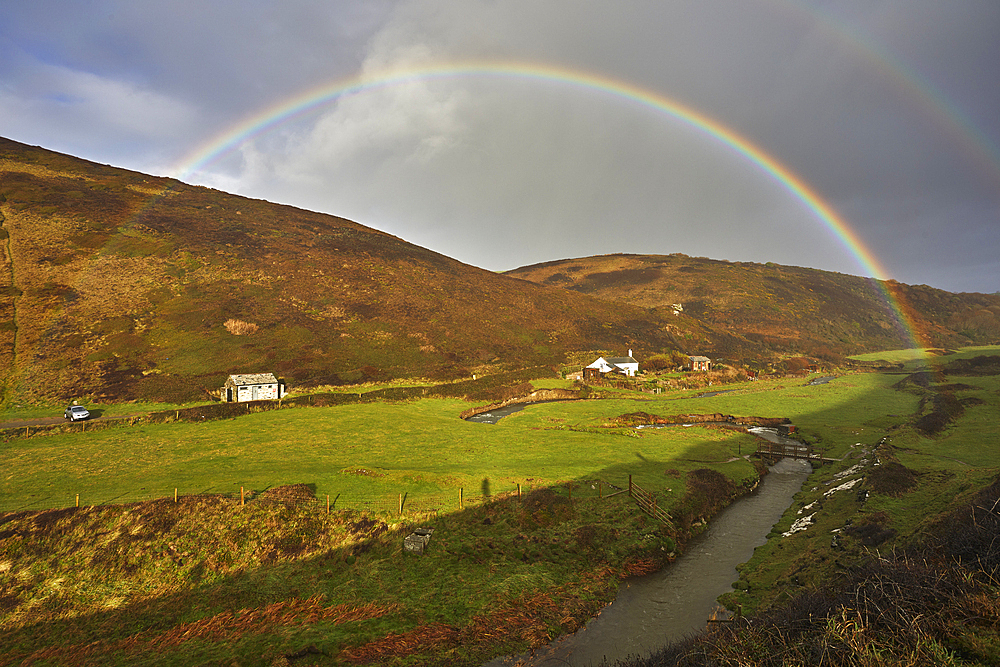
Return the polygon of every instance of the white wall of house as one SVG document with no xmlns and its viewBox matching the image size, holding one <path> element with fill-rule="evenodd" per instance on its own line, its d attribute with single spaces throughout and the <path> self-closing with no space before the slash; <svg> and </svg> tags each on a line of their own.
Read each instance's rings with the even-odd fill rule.
<svg viewBox="0 0 1000 667">
<path fill-rule="evenodd" d="M 279 384 L 263 384 L 261 385 L 242 385 L 237 387 L 236 398 L 237 402 L 261 400 L 275 400 L 279 398 Z"/>
</svg>

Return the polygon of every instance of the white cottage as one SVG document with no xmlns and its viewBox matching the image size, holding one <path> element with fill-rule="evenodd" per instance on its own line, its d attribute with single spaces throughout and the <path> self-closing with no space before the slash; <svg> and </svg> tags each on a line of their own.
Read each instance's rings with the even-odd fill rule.
<svg viewBox="0 0 1000 667">
<path fill-rule="evenodd" d="M 240 374 L 230 375 L 221 391 L 221 399 L 226 402 L 238 402 L 262 400 L 276 400 L 282 398 L 286 393 L 285 384 L 277 379 L 272 373 L 260 373 L 256 374 Z"/>
<path fill-rule="evenodd" d="M 603 374 L 611 372 L 619 372 L 630 377 L 634 377 L 638 370 L 639 363 L 632 357 L 632 350 L 630 349 L 627 357 L 610 357 L 608 358 L 600 357 L 585 368 L 595 368 L 599 373 Z"/>
</svg>

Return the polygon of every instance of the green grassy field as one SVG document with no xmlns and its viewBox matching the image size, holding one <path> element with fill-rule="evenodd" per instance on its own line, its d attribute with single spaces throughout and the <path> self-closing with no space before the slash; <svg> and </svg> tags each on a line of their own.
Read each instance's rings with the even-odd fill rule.
<svg viewBox="0 0 1000 667">
<path fill-rule="evenodd" d="M 615 416 L 640 411 L 662 415 L 709 413 L 790 418 L 806 438 L 837 458 L 851 445 L 895 421 L 902 421 L 915 410 L 918 398 L 888 388 L 898 377 L 859 373 L 814 387 L 799 379 L 726 385 L 733 393 L 698 399 L 698 391 L 656 395 L 613 393 L 616 398 L 535 405 L 491 425 L 466 422 L 457 417 L 469 404 L 458 400 L 429 400 L 281 410 L 218 421 L 146 425 L 93 432 L 41 435 L 9 441 L 0 451 L 0 510 L 71 506 L 79 493 L 82 505 L 129 501 L 180 494 L 257 492 L 293 482 L 312 485 L 319 499 L 329 495 L 346 507 L 398 508 L 398 496 L 403 493 L 407 508 L 423 511 L 456 509 L 460 490 L 471 501 L 489 486 L 490 494 L 581 480 L 601 480 L 621 486 L 631 476 L 654 489 L 665 488 L 664 468 L 689 470 L 702 465 L 725 466 L 725 474 L 739 481 L 755 474 L 747 461 L 726 462 L 757 447 L 751 435 L 700 428 L 644 430 L 602 428 Z"/>
<path fill-rule="evenodd" d="M 491 494 L 570 481 L 602 479 L 621 486 L 630 474 L 654 486 L 668 460 L 684 471 L 707 463 L 722 464 L 753 443 L 751 436 L 701 429 L 638 433 L 593 429 L 605 419 L 637 408 L 634 400 L 538 405 L 493 425 L 464 422 L 457 415 L 469 405 L 456 399 L 280 410 L 221 421 L 161 424 L 11 440 L 3 446 L 0 465 L 6 471 L 0 484 L 0 509 L 68 507 L 79 493 L 85 505 L 172 495 L 175 487 L 181 494 L 238 492 L 241 487 L 258 492 L 282 484 L 301 483 L 313 485 L 318 497 L 330 495 L 355 508 L 366 502 L 397 505 L 399 493 L 405 494 L 408 508 L 423 510 L 456 509 L 460 488 L 470 500 L 483 494 L 488 485 Z M 746 460 L 729 464 L 732 477 L 743 478 L 755 474 Z"/>
<path fill-rule="evenodd" d="M 637 430 L 617 425 L 616 417 L 640 411 L 659 416 L 715 413 L 792 419 L 802 438 L 839 462 L 818 468 L 765 544 L 743 568 L 739 588 L 726 602 L 750 610 L 766 607 L 832 572 L 833 563 L 861 557 L 864 548 L 855 540 L 839 555 L 831 550 L 831 531 L 873 522 L 902 541 L 920 534 L 928 519 L 992 480 L 1000 468 L 993 441 L 1000 384 L 997 376 L 945 378 L 966 406 L 961 418 L 933 437 L 920 434 L 911 424 L 931 388 L 894 388 L 902 376 L 859 372 L 811 387 L 803 377 L 720 386 L 726 393 L 708 398 L 693 390 L 655 395 L 615 391 L 603 399 L 533 405 L 490 426 L 458 419 L 469 402 L 441 399 L 285 409 L 202 423 L 180 422 L 16 438 L 0 444 L 0 514 L 0 546 L 0 643 L 9 649 L 0 664 L 288 664 L 321 664 L 476 665 L 499 653 L 519 651 L 576 628 L 612 598 L 622 577 L 656 568 L 678 544 L 701 530 L 692 519 L 712 512 L 759 473 L 745 455 L 757 447 L 754 436 L 700 425 Z M 823 495 L 841 481 L 871 476 L 875 459 L 913 471 L 915 482 L 901 494 L 873 492 L 864 504 L 851 492 Z M 630 478 L 651 491 L 676 520 L 660 525 L 637 510 L 626 494 L 606 497 Z M 402 538 L 418 524 L 436 529 L 427 553 L 419 558 L 402 553 Z M 801 508 L 818 500 L 821 507 L 811 528 L 783 539 Z M 983 348 L 941 358 L 946 361 L 1000 350 Z M 866 457 L 868 468 L 838 478 Z M 566 386 L 559 380 L 543 380 L 536 387 Z M 698 474 L 715 485 L 698 487 Z"/>
</svg>

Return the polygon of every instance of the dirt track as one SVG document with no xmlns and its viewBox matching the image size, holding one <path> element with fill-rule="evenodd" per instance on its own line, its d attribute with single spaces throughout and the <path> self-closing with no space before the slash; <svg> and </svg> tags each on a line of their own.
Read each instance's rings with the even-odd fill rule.
<svg viewBox="0 0 1000 667">
<path fill-rule="evenodd" d="M 34 419 L 7 421 L 0 421 L 0 430 L 4 429 L 21 428 L 29 426 L 48 426 L 63 423 L 69 423 L 65 418 L 55 417 L 47 417 Z M 107 416 L 99 416 L 88 419 L 88 422 L 127 419 L 131 417 L 140 417 L 148 413 L 136 413 L 138 414 Z"/>
</svg>

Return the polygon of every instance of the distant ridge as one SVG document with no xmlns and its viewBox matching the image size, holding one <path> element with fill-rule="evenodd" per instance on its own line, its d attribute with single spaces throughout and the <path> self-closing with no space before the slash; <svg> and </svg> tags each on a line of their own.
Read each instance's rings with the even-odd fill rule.
<svg viewBox="0 0 1000 667">
<path fill-rule="evenodd" d="M 732 262 L 682 255 L 639 255 L 619 254 L 545 262 L 508 271 L 507 275 L 612 301 L 641 306 L 660 315 L 672 314 L 679 329 L 700 329 L 714 341 L 714 355 L 738 358 L 761 353 L 761 348 L 778 353 L 799 353 L 833 361 L 846 354 L 905 346 L 909 342 L 896 316 L 869 279 L 839 273 L 767 263 Z M 925 286 L 910 286 L 890 281 L 888 287 L 912 308 L 912 323 L 932 344 L 943 347 L 992 343 L 1000 340 L 1000 295 L 955 294 Z"/>
</svg>

